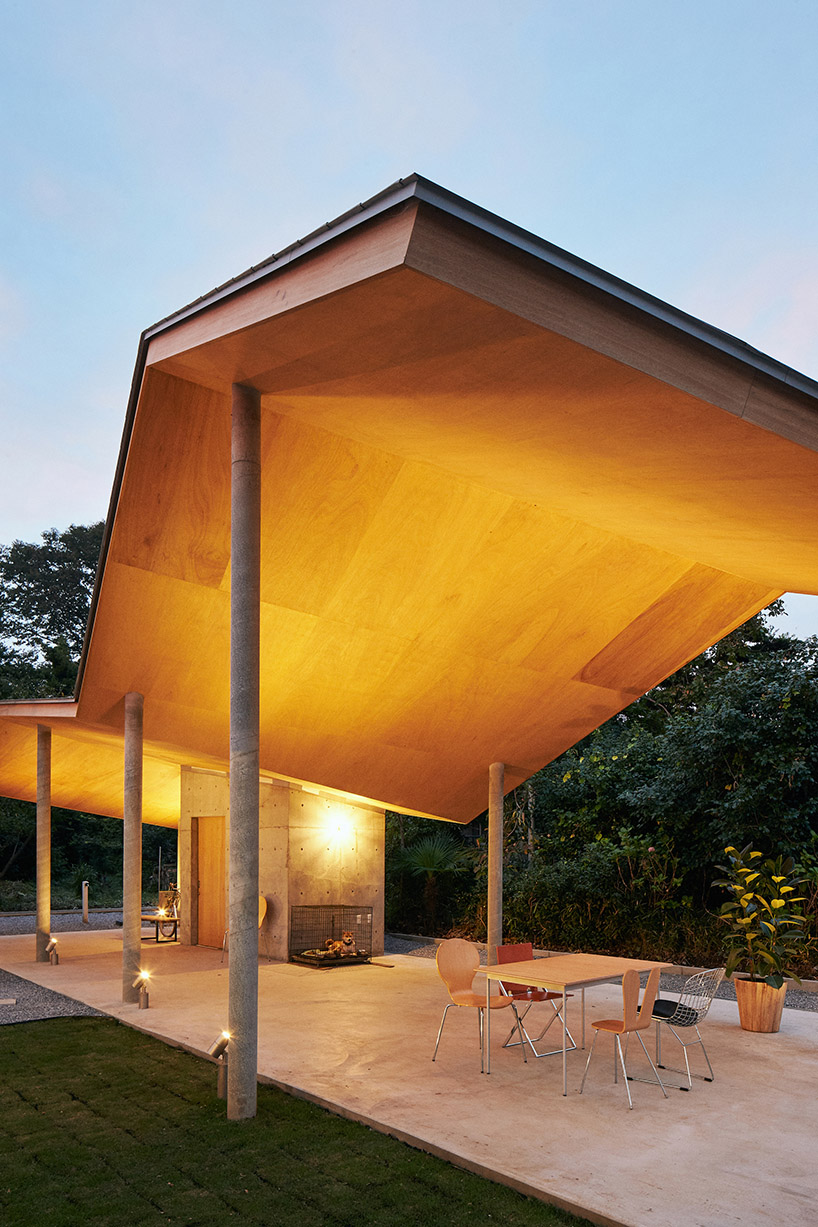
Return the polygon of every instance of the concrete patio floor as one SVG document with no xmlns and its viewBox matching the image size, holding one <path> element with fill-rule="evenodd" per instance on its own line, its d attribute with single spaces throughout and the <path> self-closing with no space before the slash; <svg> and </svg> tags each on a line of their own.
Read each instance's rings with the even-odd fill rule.
<svg viewBox="0 0 818 1227">
<path fill-rule="evenodd" d="M 740 1030 L 735 1003 L 716 999 L 702 1030 L 717 1078 L 713 1084 L 697 1082 L 688 1094 L 671 1088 L 666 1102 L 657 1086 L 633 1085 L 634 1111 L 629 1113 L 624 1088 L 612 1082 L 611 1037 L 600 1036 L 583 1097 L 578 1094 L 585 1058 L 581 1052 L 569 1053 L 569 1095 L 561 1095 L 561 1061 L 557 1056 L 522 1063 L 519 1050 L 500 1048 L 507 1031 L 494 1018 L 491 1077 L 481 1077 L 475 1015 L 470 1011 L 450 1011 L 436 1064 L 430 1058 L 446 995 L 432 962 L 398 954 L 373 965 L 322 971 L 259 960 L 260 1077 L 478 1172 L 608 1225 L 679 1227 L 751 1227 L 783 1220 L 793 1227 L 812 1227 L 818 1219 L 814 1140 L 818 1133 L 818 1015 L 787 1009 L 778 1035 L 753 1035 Z M 121 931 L 61 934 L 59 967 L 35 963 L 33 936 L 0 937 L 0 968 L 72 997 L 161 1039 L 203 1054 L 227 1022 L 228 969 L 217 950 L 143 941 L 143 965 L 152 971 L 149 1011 L 120 1003 Z M 600 986 L 587 991 L 588 1019 L 615 1016 L 622 1008 L 618 986 Z M 579 1034 L 579 996 L 570 1003 Z M 631 1045 L 631 1072 L 643 1073 Z"/>
</svg>

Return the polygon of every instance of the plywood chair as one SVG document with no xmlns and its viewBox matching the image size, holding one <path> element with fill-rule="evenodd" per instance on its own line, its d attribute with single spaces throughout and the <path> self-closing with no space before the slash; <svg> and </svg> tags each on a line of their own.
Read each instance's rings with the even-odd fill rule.
<svg viewBox="0 0 818 1227">
<path fill-rule="evenodd" d="M 515 983 L 499 981 L 500 992 L 512 998 L 518 1006 L 519 1030 L 536 1058 L 563 1053 L 562 1047 L 544 1052 L 537 1051 L 534 1045 L 540 1042 L 556 1019 L 562 1020 L 562 1009 L 564 1002 L 562 993 Z M 496 946 L 497 964 L 533 960 L 533 944 L 529 942 Z M 532 1041 L 524 1025 L 524 1021 L 532 1005 L 538 1002 L 547 1002 L 551 1008 L 550 1014 L 540 1034 Z M 513 1038 L 517 1029 L 515 1026 L 502 1047 L 513 1047 L 522 1041 Z M 570 1031 L 566 1027 L 566 1032 L 569 1042 L 567 1050 L 576 1049 L 576 1044 Z M 520 1005 L 526 1005 L 521 1014 L 519 1010 Z"/>
<path fill-rule="evenodd" d="M 456 938 L 442 941 L 438 947 L 436 957 L 437 969 L 447 988 L 451 1001 L 445 1006 L 432 1059 L 435 1061 L 448 1010 L 453 1006 L 477 1009 L 482 1073 L 484 1071 L 484 1035 L 483 1016 L 486 1005 L 486 991 L 476 992 L 472 987 L 475 974 L 479 966 L 479 951 L 475 943 Z M 513 997 L 500 995 L 489 998 L 489 1006 L 493 1010 L 511 1007 L 519 1029 L 520 1023 Z M 521 1033 L 520 1042 L 522 1048 L 524 1061 L 527 1060 Z"/>
<path fill-rule="evenodd" d="M 617 1053 L 621 1064 L 630 1109 L 633 1108 L 628 1076 L 620 1036 L 635 1033 L 650 1064 L 663 1095 L 667 1099 L 667 1093 L 639 1032 L 647 1028 L 652 1020 L 652 1011 L 659 985 L 660 968 L 654 966 L 649 975 L 641 1006 L 639 1002 L 640 983 L 638 970 L 630 969 L 624 973 L 622 981 L 623 1003 L 623 1019 L 608 1019 L 592 1022 L 595 1031 L 594 1040 L 587 1060 L 580 1090 L 582 1094 L 599 1031 L 612 1033 L 615 1041 L 614 1064 L 614 1082 L 618 1081 Z"/>
<path fill-rule="evenodd" d="M 258 903 L 259 907 L 258 918 L 258 927 L 260 932 L 267 912 L 267 900 L 265 896 L 259 895 Z M 229 928 L 224 931 L 221 962 L 224 961 L 225 950 L 228 944 Z M 270 961 L 269 948 L 266 935 L 262 933 L 262 938 L 264 942 L 268 961 Z"/>
</svg>

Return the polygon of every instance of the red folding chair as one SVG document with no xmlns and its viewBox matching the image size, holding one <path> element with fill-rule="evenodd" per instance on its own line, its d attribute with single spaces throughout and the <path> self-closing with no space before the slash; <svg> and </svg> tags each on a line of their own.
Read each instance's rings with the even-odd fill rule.
<svg viewBox="0 0 818 1227">
<path fill-rule="evenodd" d="M 500 991 L 520 1004 L 525 1003 L 525 1008 L 519 1015 L 520 1032 L 536 1058 L 563 1053 L 562 1047 L 544 1052 L 538 1051 L 534 1045 L 540 1042 L 556 1019 L 563 1021 L 562 1010 L 564 1006 L 563 994 L 522 984 L 499 981 Z M 539 1035 L 532 1041 L 524 1025 L 524 1021 L 532 1005 L 538 1002 L 547 1002 L 553 1011 Z M 498 964 L 517 962 L 527 960 L 533 960 L 533 946 L 531 942 L 501 945 L 496 947 L 497 960 Z M 524 1040 L 513 1039 L 517 1029 L 515 1026 L 510 1033 L 503 1047 L 515 1046 Z M 574 1050 L 577 1046 L 570 1032 L 566 1027 L 566 1033 L 568 1041 L 567 1050 Z"/>
</svg>

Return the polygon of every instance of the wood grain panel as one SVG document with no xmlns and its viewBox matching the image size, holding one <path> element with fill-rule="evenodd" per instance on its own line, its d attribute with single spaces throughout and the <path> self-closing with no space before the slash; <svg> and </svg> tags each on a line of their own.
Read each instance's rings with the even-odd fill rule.
<svg viewBox="0 0 818 1227">
<path fill-rule="evenodd" d="M 696 341 L 681 337 L 672 328 L 620 302 L 614 303 L 602 292 L 583 284 L 521 252 L 509 250 L 497 239 L 421 204 L 407 252 L 406 265 L 461 288 L 480 299 L 520 315 L 587 348 L 610 357 L 735 414 L 741 414 L 752 379 L 749 370 L 736 361 Z"/>
<path fill-rule="evenodd" d="M 230 399 L 157 371 L 148 371 L 145 376 L 137 412 L 109 556 L 111 560 L 157 573 L 217 587 L 222 583 L 230 552 Z"/>
<path fill-rule="evenodd" d="M 745 581 L 695 565 L 674 585 L 635 619 L 602 651 L 581 670 L 580 679 L 595 685 L 627 691 L 633 698 L 643 693 L 676 668 L 680 652 L 688 661 L 701 653 L 712 641 L 713 627 L 718 626 L 720 635 L 726 608 L 734 608 L 733 623 L 725 633 L 739 625 L 779 596 L 780 592 L 762 589 Z"/>
<path fill-rule="evenodd" d="M 375 276 L 403 262 L 416 211 L 415 202 L 408 202 L 389 214 L 385 214 L 296 261 L 278 269 L 273 268 L 270 278 L 259 282 L 154 337 L 149 344 L 148 363 L 153 364 L 207 342 L 249 327 L 262 320 L 286 313 L 345 287 Z M 248 374 L 235 371 L 227 382 L 247 379 Z"/>
</svg>

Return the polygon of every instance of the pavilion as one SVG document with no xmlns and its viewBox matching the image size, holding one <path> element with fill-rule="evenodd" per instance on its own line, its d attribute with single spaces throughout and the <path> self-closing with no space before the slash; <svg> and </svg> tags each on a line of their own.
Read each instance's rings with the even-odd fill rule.
<svg viewBox="0 0 818 1227">
<path fill-rule="evenodd" d="M 818 383 L 414 174 L 145 331 L 140 343 L 77 687 L 74 699 L 5 703 L 0 710 L 0 792 L 38 802 L 38 959 L 43 959 L 50 923 L 50 805 L 124 817 L 123 1000 L 133 1000 L 140 941 L 141 821 L 179 828 L 182 941 L 214 945 L 230 929 L 231 1118 L 255 1113 L 258 894 L 270 902 L 265 939 L 284 958 L 292 903 L 373 903 L 382 938 L 384 809 L 466 823 L 489 805 L 489 945 L 502 940 L 502 795 L 785 591 L 818 593 Z"/>
</svg>

